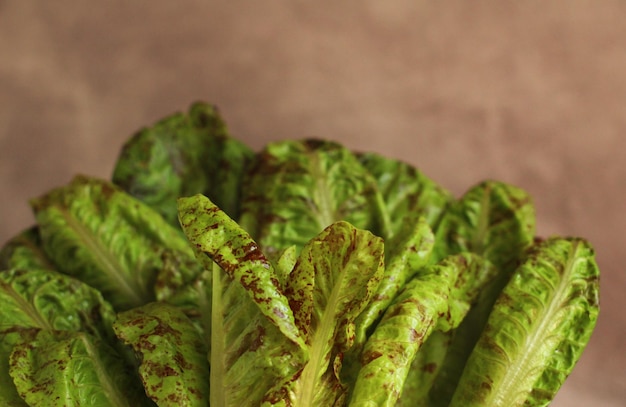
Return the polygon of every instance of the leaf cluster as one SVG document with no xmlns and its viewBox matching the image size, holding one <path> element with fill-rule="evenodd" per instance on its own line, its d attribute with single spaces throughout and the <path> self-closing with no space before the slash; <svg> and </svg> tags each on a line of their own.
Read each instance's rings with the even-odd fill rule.
<svg viewBox="0 0 626 407">
<path fill-rule="evenodd" d="M 174 114 L 136 133 L 123 147 L 110 181 L 83 176 L 30 201 L 37 223 L 7 243 L 0 252 L 0 404 L 8 406 L 418 406 L 544 406 L 550 402 L 578 360 L 591 335 L 598 316 L 599 273 L 590 244 L 582 238 L 536 238 L 534 210 L 530 196 L 520 188 L 493 180 L 482 181 L 457 198 L 411 165 L 370 152 L 354 152 L 332 141 L 308 139 L 273 142 L 258 153 L 231 137 L 216 107 L 196 102 L 187 113 Z"/>
</svg>

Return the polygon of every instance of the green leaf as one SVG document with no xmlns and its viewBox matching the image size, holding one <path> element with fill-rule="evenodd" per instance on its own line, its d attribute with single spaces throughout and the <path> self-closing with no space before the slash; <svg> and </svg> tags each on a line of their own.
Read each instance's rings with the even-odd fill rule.
<svg viewBox="0 0 626 407">
<path fill-rule="evenodd" d="M 378 320 L 385 310 L 392 302 L 397 294 L 414 275 L 424 266 L 428 263 L 434 242 L 433 234 L 425 219 L 420 217 L 414 221 L 405 222 L 402 229 L 385 245 L 389 249 L 385 254 L 385 269 L 382 280 L 373 299 L 357 319 L 357 342 L 364 342 L 367 330 Z"/>
<path fill-rule="evenodd" d="M 577 239 L 551 238 L 533 247 L 524 263 L 519 267 L 499 297 L 489 317 L 487 325 L 468 361 L 451 403 L 450 407 L 493 406 L 520 406 L 524 405 L 543 406 L 548 405 L 579 358 L 590 337 L 597 320 L 599 291 L 599 273 L 591 246 L 585 240 Z"/>
<path fill-rule="evenodd" d="M 230 137 L 226 126 L 217 109 L 204 103 L 194 103 L 187 114 L 177 113 L 161 120 L 150 128 L 142 129 L 126 142 L 117 161 L 113 174 L 113 182 L 160 213 L 171 225 L 178 228 L 177 207 L 176 198 L 202 193 L 210 197 L 218 206 L 232 217 L 238 217 L 240 185 L 247 163 L 253 157 L 253 152 L 246 145 Z"/>
<path fill-rule="evenodd" d="M 354 339 L 354 321 L 373 296 L 383 274 L 383 240 L 367 231 L 357 229 L 346 222 L 337 222 L 328 227 L 320 234 L 305 245 L 289 278 L 286 292 L 298 326 L 306 342 L 310 357 L 303 369 L 275 388 L 265 399 L 267 404 L 283 404 L 294 406 L 333 405 L 343 399 L 347 390 L 340 382 L 341 355 L 351 347 Z"/>
<path fill-rule="evenodd" d="M 0 319 L 0 402 L 4 405 L 19 405 L 21 399 L 9 377 L 8 366 L 9 356 L 15 345 L 30 341 L 37 330 L 61 330 L 86 332 L 112 345 L 117 342 L 110 326 L 115 317 L 112 307 L 104 301 L 99 292 L 79 281 L 49 270 L 21 270 L 14 269 L 0 272 L 0 308 L 2 312 Z"/>
<path fill-rule="evenodd" d="M 344 367 L 342 371 L 342 379 L 349 383 L 353 383 L 361 366 L 360 356 L 367 338 L 385 311 L 409 280 L 423 267 L 428 263 L 434 240 L 432 231 L 423 217 L 410 216 L 397 234 L 385 244 L 386 249 L 385 256 L 385 267 L 383 277 L 373 298 L 355 321 L 355 342 L 352 348 L 344 356 Z"/>
<path fill-rule="evenodd" d="M 468 190 L 460 199 L 452 203 L 445 212 L 440 223 L 435 232 L 436 241 L 433 254 L 433 261 L 438 261 L 451 254 L 470 252 L 479 254 L 499 268 L 514 267 L 525 249 L 532 244 L 535 234 L 535 217 L 531 197 L 522 189 L 498 181 L 485 181 Z"/>
<path fill-rule="evenodd" d="M 388 240 L 403 229 L 408 217 L 423 217 L 429 226 L 434 229 L 437 225 L 446 207 L 452 200 L 452 194 L 427 177 L 417 169 L 409 164 L 395 159 L 387 158 L 375 153 L 363 153 L 358 156 L 361 163 L 375 179 L 384 202 L 385 209 L 384 213 L 389 217 L 389 234 L 382 233 L 384 229 L 380 230 L 379 234 Z"/>
<path fill-rule="evenodd" d="M 169 257 L 181 257 L 189 260 L 179 262 L 193 268 L 178 268 L 178 272 L 183 274 L 183 280 L 190 280 L 202 270 L 193 259 L 193 252 L 185 239 L 160 216 L 147 206 L 108 182 L 78 175 L 69 185 L 58 188 L 39 198 L 31 201 L 39 226 L 44 250 L 60 271 L 73 276 L 100 290 L 106 299 L 112 303 L 117 310 L 126 310 L 155 300 L 155 285 L 159 272 L 165 267 L 164 260 Z"/>
<path fill-rule="evenodd" d="M 408 283 L 385 313 L 382 319 L 366 343 L 361 356 L 362 367 L 360 370 L 350 398 L 349 406 L 394 406 L 401 394 L 410 367 L 418 351 L 434 329 L 446 331 L 457 327 L 469 309 L 470 305 L 491 275 L 481 258 L 470 254 L 464 254 L 447 258 L 418 275 Z"/>
<path fill-rule="evenodd" d="M 247 233 L 206 197 L 197 195 L 193 197 L 179 199 L 180 220 L 182 227 L 208 272 L 202 276 L 207 276 L 199 287 L 211 290 L 210 295 L 198 295 L 202 299 L 211 298 L 210 326 L 205 326 L 205 335 L 210 335 L 210 359 L 211 405 L 227 406 L 258 405 L 266 392 L 282 377 L 291 377 L 306 359 L 305 345 L 274 268 Z"/>
<path fill-rule="evenodd" d="M 0 308 L 3 312 L 0 318 L 0 333 L 15 331 L 16 327 L 52 330 L 83 331 L 112 343 L 114 336 L 111 330 L 111 324 L 115 317 L 113 309 L 102 297 L 98 291 L 87 285 L 73 278 L 48 270 L 19 270 L 13 269 L 0 273 Z"/>
<path fill-rule="evenodd" d="M 156 302 L 121 313 L 113 326 L 118 337 L 131 346 L 140 357 L 141 362 L 139 369 L 147 394 L 160 407 L 173 406 L 188 407 L 209 405 L 209 368 L 206 349 L 203 339 L 197 331 L 192 323 L 179 308 L 166 304 Z"/>
<path fill-rule="evenodd" d="M 468 251 L 482 255 L 497 271 L 492 281 L 487 284 L 465 319 L 457 329 L 444 335 L 438 335 L 429 340 L 424 350 L 443 357 L 440 361 L 429 358 L 423 359 L 435 369 L 427 369 L 423 366 L 414 366 L 416 370 L 429 372 L 421 383 L 432 382 L 429 399 L 429 407 L 447 407 L 470 354 L 484 328 L 494 302 L 520 260 L 524 252 L 533 242 L 535 235 L 535 222 L 534 209 L 530 196 L 522 189 L 498 181 L 485 181 L 473 187 L 447 209 L 436 232 L 436 242 L 432 257 L 436 259 L 449 253 Z M 444 352 L 441 348 L 448 348 Z"/>
<path fill-rule="evenodd" d="M 266 254 L 273 258 L 276 253 L 295 244 L 297 252 L 311 239 L 332 223 L 344 220 L 361 229 L 371 229 L 376 222 L 380 198 L 374 180 L 349 150 L 334 142 L 315 140 L 272 142 L 258 155 L 244 182 L 240 223 L 255 239 Z"/>
<path fill-rule="evenodd" d="M 10 373 L 21 397 L 31 406 L 91 406 L 132 407 L 153 405 L 145 396 L 143 389 L 134 379 L 133 373 L 128 371 L 124 360 L 109 346 L 95 337 L 83 332 L 55 331 L 40 331 L 32 342 L 17 344 L 10 357 Z"/>
<path fill-rule="evenodd" d="M 55 268 L 44 252 L 41 243 L 38 228 L 35 226 L 26 230 L 9 240 L 0 250 L 0 270 L 19 269 L 47 269 L 54 270 Z"/>
</svg>

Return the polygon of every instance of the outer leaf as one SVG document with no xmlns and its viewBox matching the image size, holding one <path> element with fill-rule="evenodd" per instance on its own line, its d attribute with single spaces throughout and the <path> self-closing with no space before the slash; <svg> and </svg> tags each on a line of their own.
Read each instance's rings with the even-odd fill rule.
<svg viewBox="0 0 626 407">
<path fill-rule="evenodd" d="M 211 298 L 209 325 L 203 306 L 201 312 L 205 335 L 210 335 L 211 393 L 211 405 L 227 406 L 258 405 L 266 392 L 281 378 L 290 377 L 301 367 L 307 356 L 304 341 L 295 323 L 293 314 L 279 284 L 277 273 L 247 233 L 207 198 L 199 195 L 194 197 L 179 199 L 181 224 L 190 241 L 197 249 L 198 258 L 203 262 L 207 271 L 198 285 L 201 300 Z M 211 294 L 203 294 L 202 290 L 211 289 Z"/>
<path fill-rule="evenodd" d="M 69 274 L 99 289 L 107 299 L 120 311 L 152 301 L 155 297 L 154 286 L 157 275 L 164 267 L 164 259 L 168 257 L 180 257 L 190 259 L 179 263 L 193 265 L 194 269 L 178 268 L 178 272 L 184 275 L 184 279 L 191 279 L 200 271 L 186 240 L 161 217 L 147 206 L 106 181 L 78 176 L 67 186 L 58 188 L 31 202 L 39 225 L 45 252 L 62 272 Z"/>
<path fill-rule="evenodd" d="M 354 331 L 354 320 L 373 296 L 383 274 L 383 241 L 367 231 L 357 229 L 346 222 L 337 222 L 327 228 L 304 247 L 290 276 L 286 291 L 295 314 L 296 322 L 306 341 L 309 351 L 310 359 L 303 369 L 269 394 L 266 400 L 269 404 L 283 403 L 294 406 L 332 405 L 339 402 L 345 395 L 346 390 L 339 381 L 339 376 L 341 354 L 352 346 Z"/>
<path fill-rule="evenodd" d="M 455 328 L 463 318 L 480 289 L 490 277 L 489 270 L 480 258 L 467 254 L 448 258 L 429 269 L 427 273 L 419 275 L 409 282 L 387 311 L 368 340 L 363 351 L 361 361 L 363 365 L 360 371 L 353 390 L 349 406 L 393 406 L 399 398 L 411 364 L 424 341 L 435 328 L 445 331 Z"/>
<path fill-rule="evenodd" d="M 52 330 L 84 331 L 90 334 L 112 343 L 114 336 L 111 330 L 110 326 L 115 317 L 112 307 L 104 300 L 98 291 L 74 279 L 49 270 L 10 270 L 0 273 L 0 308 L 2 312 L 0 319 L 0 333 L 15 331 L 16 327 Z"/>
<path fill-rule="evenodd" d="M 139 370 L 147 394 L 160 406 L 176 406 L 185 407 L 209 405 L 209 368 L 206 349 L 202 338 L 192 323 L 179 308 L 162 303 L 150 303 L 150 304 L 121 313 L 114 325 L 115 332 L 124 342 L 132 346 L 136 353 L 140 355 L 141 363 Z"/>
<path fill-rule="evenodd" d="M 55 268 L 44 252 L 42 247 L 38 229 L 37 227 L 31 227 L 14 237 L 5 244 L 0 251 L 0 270 L 19 269 L 27 270 L 30 269 L 47 269 L 54 270 Z"/>
<path fill-rule="evenodd" d="M 443 336 L 439 335 L 428 341 L 424 350 L 432 355 L 445 356 L 442 360 L 435 360 L 431 357 L 424 358 L 430 366 L 415 366 L 414 369 L 426 373 L 420 374 L 422 386 L 432 383 L 428 405 L 432 407 L 447 407 L 469 356 L 485 325 L 494 302 L 520 260 L 525 250 L 532 244 L 535 234 L 535 224 L 534 209 L 529 195 L 522 189 L 496 181 L 486 181 L 470 189 L 462 198 L 451 205 L 444 215 L 436 233 L 436 240 L 433 258 L 437 258 L 448 254 L 469 251 L 479 254 L 495 266 L 498 272 L 495 277 L 485 288 L 465 319 L 457 329 Z"/>
<path fill-rule="evenodd" d="M 29 341 L 37 330 L 62 330 L 87 332 L 111 344 L 115 342 L 114 336 L 110 326 L 115 317 L 112 307 L 104 301 L 98 291 L 76 280 L 49 270 L 18 270 L 12 269 L 0 273 L 0 308 L 3 312 L 0 316 L 0 405 L 19 406 L 21 400 L 9 376 L 8 367 L 9 356 L 15 345 Z"/>
<path fill-rule="evenodd" d="M 434 229 L 437 225 L 443 212 L 452 199 L 452 194 L 430 179 L 410 164 L 373 153 L 362 153 L 358 158 L 363 165 L 373 176 L 381 193 L 385 207 L 385 212 L 389 217 L 389 227 L 390 235 L 381 234 L 384 238 L 388 239 L 402 230 L 408 217 L 419 216 L 424 218 L 430 227 Z"/>
<path fill-rule="evenodd" d="M 141 386 L 137 386 L 133 376 L 127 371 L 125 363 L 112 348 L 91 335 L 81 332 L 55 331 L 40 331 L 34 341 L 17 345 L 10 357 L 10 372 L 20 394 L 29 405 L 38 406 L 94 406 L 131 407 L 152 405 L 143 393 Z"/>
<path fill-rule="evenodd" d="M 113 172 L 113 181 L 124 189 L 156 210 L 173 226 L 178 227 L 176 199 L 183 196 L 188 196 L 200 193 L 207 195 L 232 217 L 238 216 L 240 184 L 246 164 L 253 156 L 252 151 L 242 143 L 230 137 L 226 126 L 215 107 L 202 103 L 194 103 L 187 114 L 175 114 L 161 120 L 152 127 L 139 131 L 124 145 Z"/>
<path fill-rule="evenodd" d="M 370 229 L 377 221 L 380 208 L 380 197 L 373 179 L 349 150 L 335 143 L 317 140 L 271 142 L 258 156 L 245 181 L 240 223 L 255 239 L 267 256 L 274 257 L 275 253 L 294 245 L 298 251 L 311 239 L 332 223 L 344 220 L 359 228 Z"/>
<path fill-rule="evenodd" d="M 526 405 L 547 406 L 579 358 L 592 333 L 598 316 L 599 274 L 592 249 L 588 243 L 580 239 L 552 238 L 538 245 L 532 250 L 527 259 L 519 268 L 496 302 L 485 329 L 469 359 L 451 403 L 451 407 L 492 406 L 512 407 Z"/>
</svg>

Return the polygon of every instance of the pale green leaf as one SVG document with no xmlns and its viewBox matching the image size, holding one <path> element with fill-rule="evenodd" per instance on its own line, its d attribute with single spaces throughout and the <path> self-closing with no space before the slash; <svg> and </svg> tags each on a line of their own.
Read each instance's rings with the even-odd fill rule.
<svg viewBox="0 0 626 407">
<path fill-rule="evenodd" d="M 489 317 L 487 325 L 469 359 L 451 402 L 450 407 L 511 407 L 527 405 L 538 406 L 548 405 L 578 360 L 591 335 L 596 323 L 598 314 L 599 274 L 593 250 L 585 240 L 577 239 L 551 238 L 533 247 L 524 263 L 519 267 L 499 297 Z"/>
</svg>

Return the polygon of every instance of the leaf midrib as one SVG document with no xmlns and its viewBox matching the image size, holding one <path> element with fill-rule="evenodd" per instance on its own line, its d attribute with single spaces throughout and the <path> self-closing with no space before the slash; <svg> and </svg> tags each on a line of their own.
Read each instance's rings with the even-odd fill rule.
<svg viewBox="0 0 626 407">
<path fill-rule="evenodd" d="M 537 365 L 537 360 L 543 360 L 541 349 L 546 343 L 544 339 L 549 326 L 554 323 L 554 317 L 562 307 L 562 305 L 567 295 L 570 280 L 574 269 L 574 265 L 578 248 L 578 242 L 575 242 L 569 252 L 568 257 L 558 284 L 554 289 L 554 293 L 550 298 L 548 306 L 538 319 L 538 323 L 534 325 L 535 328 L 525 337 L 524 346 L 517 352 L 520 356 L 515 364 L 518 368 L 511 368 L 507 369 L 501 383 L 497 388 L 492 397 L 495 406 L 506 407 L 512 405 L 515 398 L 521 392 L 517 391 L 516 384 L 520 383 L 520 375 L 524 374 L 530 371 L 533 365 Z"/>
<path fill-rule="evenodd" d="M 107 248 L 103 248 L 99 239 L 97 239 L 93 232 L 88 229 L 81 223 L 75 220 L 73 216 L 64 208 L 59 208 L 60 212 L 67 224 L 76 234 L 88 249 L 89 253 L 93 256 L 97 263 L 101 265 L 100 269 L 120 290 L 130 300 L 130 304 L 139 305 L 145 302 L 140 293 L 142 292 L 141 288 L 136 285 L 131 284 L 120 271 L 124 269 L 115 257 L 111 256 Z"/>
</svg>

